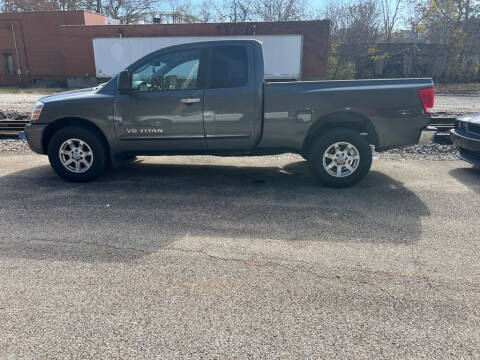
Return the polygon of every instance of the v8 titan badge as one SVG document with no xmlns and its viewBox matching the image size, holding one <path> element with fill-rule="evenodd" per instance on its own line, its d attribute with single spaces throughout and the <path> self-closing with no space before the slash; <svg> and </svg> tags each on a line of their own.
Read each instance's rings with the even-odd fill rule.
<svg viewBox="0 0 480 360">
<path fill-rule="evenodd" d="M 130 134 L 136 134 L 134 135 L 143 134 L 162 134 L 164 133 L 164 129 L 162 128 L 143 128 L 139 129 L 133 128 L 131 129 L 126 129 L 127 133 Z"/>
</svg>

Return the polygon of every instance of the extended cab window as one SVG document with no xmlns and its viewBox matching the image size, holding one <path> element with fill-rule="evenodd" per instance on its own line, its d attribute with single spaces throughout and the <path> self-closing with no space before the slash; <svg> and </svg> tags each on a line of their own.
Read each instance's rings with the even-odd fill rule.
<svg viewBox="0 0 480 360">
<path fill-rule="evenodd" d="M 217 46 L 212 48 L 211 52 L 209 72 L 210 88 L 232 88 L 245 86 L 248 82 L 248 67 L 246 46 Z"/>
<path fill-rule="evenodd" d="M 187 89 L 198 89 L 198 74 L 201 50 L 197 49 L 190 49 L 164 54 L 154 58 L 133 71 L 132 76 L 132 89 L 140 91 L 158 91 Z"/>
</svg>

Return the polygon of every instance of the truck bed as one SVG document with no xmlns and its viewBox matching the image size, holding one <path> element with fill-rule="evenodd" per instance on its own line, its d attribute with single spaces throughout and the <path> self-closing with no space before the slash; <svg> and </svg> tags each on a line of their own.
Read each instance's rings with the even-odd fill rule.
<svg viewBox="0 0 480 360">
<path fill-rule="evenodd" d="M 421 131 L 429 122 L 429 115 L 424 112 L 417 90 L 432 87 L 432 79 L 383 79 L 381 80 L 311 81 L 287 82 L 272 82 L 264 84 L 264 120 L 263 137 L 259 144 L 259 148 L 267 148 L 276 147 L 280 144 L 292 150 L 297 150 L 302 147 L 303 141 L 311 126 L 318 121 L 342 121 L 350 116 L 360 117 L 371 123 L 376 132 L 375 136 L 378 141 L 375 146 L 380 150 L 417 143 Z"/>
</svg>

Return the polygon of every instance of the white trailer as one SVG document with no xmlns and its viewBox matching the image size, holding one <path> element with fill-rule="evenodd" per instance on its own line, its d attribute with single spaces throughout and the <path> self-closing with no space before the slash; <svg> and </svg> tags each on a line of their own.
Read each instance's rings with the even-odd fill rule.
<svg viewBox="0 0 480 360">
<path fill-rule="evenodd" d="M 302 39 L 302 35 L 260 35 L 258 36 L 251 35 L 247 36 L 209 36 L 175 37 L 152 37 L 130 38 L 97 38 L 93 39 L 93 43 L 96 71 L 97 78 L 110 78 L 135 61 L 144 56 L 152 52 L 169 46 L 194 42 L 237 39 L 246 40 L 254 39 L 262 42 L 264 51 L 265 73 L 265 79 L 301 79 Z"/>
</svg>

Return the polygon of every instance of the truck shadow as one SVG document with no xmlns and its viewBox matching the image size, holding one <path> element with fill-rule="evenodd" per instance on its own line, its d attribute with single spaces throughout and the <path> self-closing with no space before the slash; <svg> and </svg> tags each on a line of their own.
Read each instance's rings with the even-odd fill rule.
<svg viewBox="0 0 480 360">
<path fill-rule="evenodd" d="M 130 261 L 166 247 L 178 239 L 189 237 L 268 239 L 276 240 L 410 244 L 418 240 L 422 232 L 421 217 L 429 215 L 429 210 L 419 197 L 401 183 L 378 171 L 372 171 L 362 183 L 347 189 L 333 189 L 320 186 L 310 174 L 305 161 L 288 163 L 285 167 L 238 167 L 234 166 L 132 163 L 110 172 L 98 181 L 86 184 L 72 184 L 59 179 L 47 165 L 21 171 L 0 178 L 2 211 L 0 218 L 0 257 L 117 262 Z"/>
<path fill-rule="evenodd" d="M 470 166 L 468 168 L 469 164 L 465 163 L 466 167 L 459 168 L 453 169 L 449 171 L 449 175 L 453 176 L 457 180 L 465 185 L 474 191 L 480 194 L 480 167 Z"/>
</svg>

